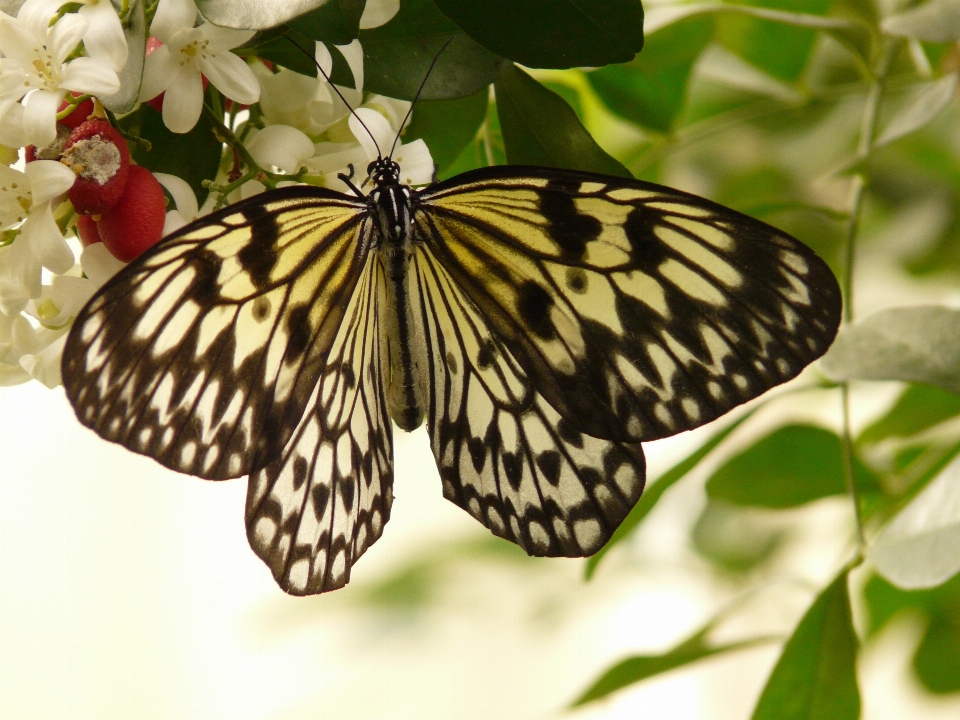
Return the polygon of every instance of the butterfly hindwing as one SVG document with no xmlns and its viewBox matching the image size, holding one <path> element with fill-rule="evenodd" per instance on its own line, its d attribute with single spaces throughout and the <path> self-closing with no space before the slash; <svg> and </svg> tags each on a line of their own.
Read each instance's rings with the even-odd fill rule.
<svg viewBox="0 0 960 720">
<path fill-rule="evenodd" d="M 81 422 L 105 438 L 153 458 L 174 470 L 212 479 L 242 476 L 267 464 L 279 455 L 302 417 L 343 313 L 342 298 L 352 291 L 362 266 L 360 209 L 348 197 L 322 190 L 297 188 L 260 196 L 205 218 L 164 240 L 108 282 L 78 316 L 65 348 L 62 368 L 65 388 Z"/>
<path fill-rule="evenodd" d="M 644 482 L 644 457 L 639 444 L 627 444 L 588 436 L 571 427 L 543 397 L 474 304 L 423 244 L 415 252 L 410 275 L 412 315 L 426 343 L 420 361 L 428 432 L 440 472 L 445 498 L 460 506 L 496 534 L 520 545 L 531 555 L 582 556 L 591 554 L 602 546 L 639 498 Z"/>
<path fill-rule="evenodd" d="M 773 228 L 715 203 L 656 185 L 593 174 L 542 168 L 511 167 L 476 170 L 425 190 L 415 220 L 424 240 L 453 279 L 467 294 L 523 368 L 529 380 L 562 417 L 590 435 L 631 442 L 652 440 L 697 427 L 793 376 L 827 349 L 839 324 L 840 294 L 829 268 L 805 246 Z"/>
<path fill-rule="evenodd" d="M 381 331 L 385 282 L 383 268 L 373 253 L 349 303 L 304 416 L 279 459 L 251 475 L 247 498 L 246 519 L 250 544 L 271 569 L 281 587 L 294 594 L 311 594 L 335 589 L 347 583 L 353 563 L 380 535 L 391 511 L 393 474 L 392 429 L 385 402 L 384 380 L 389 370 L 385 363 Z"/>
</svg>

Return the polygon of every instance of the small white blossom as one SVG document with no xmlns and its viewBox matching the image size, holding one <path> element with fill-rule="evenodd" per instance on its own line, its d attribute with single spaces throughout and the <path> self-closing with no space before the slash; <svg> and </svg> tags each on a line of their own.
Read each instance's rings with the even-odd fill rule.
<svg viewBox="0 0 960 720">
<path fill-rule="evenodd" d="M 175 207 L 166 212 L 164 227 L 162 233 L 164 237 L 184 226 L 200 215 L 196 196 L 188 183 L 178 176 L 164 173 L 154 173 L 155 177 L 169 193 L 173 199 Z"/>
<path fill-rule="evenodd" d="M 40 296 L 41 266 L 57 274 L 66 273 L 74 264 L 74 257 L 53 217 L 51 201 L 71 187 L 75 179 L 72 171 L 57 161 L 40 160 L 27 164 L 24 172 L 0 164 L 0 229 L 8 229 L 18 225 L 18 233 L 12 243 L 0 249 L 0 311 L 8 314 L 21 312 L 29 299 Z"/>
<path fill-rule="evenodd" d="M 309 137 L 298 129 L 285 125 L 269 125 L 252 136 L 246 145 L 253 158 L 262 167 L 276 166 L 289 175 L 296 173 L 306 159 L 314 155 L 315 149 Z"/>
<path fill-rule="evenodd" d="M 106 62 L 90 57 L 80 57 L 64 62 L 83 38 L 89 27 L 89 20 L 76 13 L 66 13 L 51 27 L 48 23 L 59 5 L 58 0 L 26 0 L 15 18 L 0 12 L 0 51 L 4 56 L 4 72 L 23 73 L 19 88 L 7 88 L 7 80 L 2 85 L 6 91 L 0 100 L 0 106 L 23 98 L 21 119 L 25 142 L 40 147 L 50 144 L 56 137 L 56 115 L 59 105 L 68 90 L 105 97 L 119 91 L 120 84 L 116 71 Z M 9 140 L 5 137 L 1 141 L 9 145 Z"/>
<path fill-rule="evenodd" d="M 247 64 L 228 50 L 243 44 L 254 35 L 253 31 L 243 31 L 224 28 L 207 23 L 194 27 L 197 10 L 192 0 L 161 0 L 150 32 L 165 44 L 146 57 L 140 100 L 148 100 L 164 92 L 162 115 L 165 124 L 172 132 L 185 133 L 194 127 L 201 114 L 203 101 L 202 74 L 229 99 L 242 104 L 253 104 L 259 99 L 260 89 L 257 79 Z"/>
</svg>

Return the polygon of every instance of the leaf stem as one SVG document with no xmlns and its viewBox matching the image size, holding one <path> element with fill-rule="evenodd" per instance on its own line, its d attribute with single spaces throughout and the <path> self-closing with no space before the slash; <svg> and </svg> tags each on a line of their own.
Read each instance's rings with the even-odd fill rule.
<svg viewBox="0 0 960 720">
<path fill-rule="evenodd" d="M 852 175 L 846 234 L 842 286 L 844 300 L 843 309 L 843 322 L 847 324 L 853 321 L 854 268 L 856 253 L 856 244 L 866 179 L 861 169 Z M 872 148 L 886 76 L 889 70 L 899 40 L 889 38 L 884 46 L 868 91 L 861 123 L 860 135 L 855 160 L 857 164 L 868 157 Z M 866 546 L 860 500 L 855 483 L 854 452 L 850 418 L 850 385 L 843 381 L 840 385 L 841 395 L 842 427 L 841 440 L 844 476 L 846 485 L 852 501 L 856 525 L 858 546 L 861 552 Z"/>
</svg>

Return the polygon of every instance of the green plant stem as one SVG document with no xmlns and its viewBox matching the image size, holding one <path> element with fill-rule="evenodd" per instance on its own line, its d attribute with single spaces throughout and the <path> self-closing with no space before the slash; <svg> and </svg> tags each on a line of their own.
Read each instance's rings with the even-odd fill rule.
<svg viewBox="0 0 960 720">
<path fill-rule="evenodd" d="M 854 270 L 856 253 L 856 243 L 866 181 L 863 171 L 859 170 L 852 177 L 846 233 L 842 287 L 844 300 L 842 321 L 846 324 L 853 321 Z M 858 164 L 869 156 L 872 146 L 886 77 L 899 40 L 888 40 L 884 47 L 866 98 L 855 160 Z M 858 545 L 861 553 L 866 546 L 860 500 L 855 483 L 854 466 L 854 453 L 850 417 L 850 389 L 848 381 L 840 384 L 841 396 L 842 424 L 841 443 L 845 482 L 852 501 L 856 524 Z"/>
<path fill-rule="evenodd" d="M 270 189 L 275 189 L 277 178 L 294 180 L 295 176 L 281 175 L 264 170 L 253 158 L 243 144 L 223 122 L 222 115 L 218 116 L 206 103 L 202 110 L 213 123 L 219 140 L 227 144 L 239 154 L 248 171 L 241 178 L 227 186 L 231 191 L 244 182 L 255 179 L 261 182 Z M 211 189 L 215 189 L 214 185 L 210 185 Z"/>
</svg>

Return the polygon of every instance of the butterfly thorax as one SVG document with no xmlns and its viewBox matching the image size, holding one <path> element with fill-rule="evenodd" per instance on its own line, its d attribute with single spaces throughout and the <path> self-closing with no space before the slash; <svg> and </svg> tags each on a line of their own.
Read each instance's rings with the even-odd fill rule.
<svg viewBox="0 0 960 720">
<path fill-rule="evenodd" d="M 387 402 L 389 413 L 398 426 L 405 430 L 413 430 L 421 425 L 424 417 L 422 395 L 411 350 L 413 346 L 413 325 L 410 306 L 408 282 L 410 259 L 413 252 L 412 233 L 412 216 L 416 200 L 415 191 L 399 182 L 399 166 L 391 160 L 380 160 L 370 164 L 368 171 L 374 183 L 374 189 L 367 198 L 373 224 L 374 244 L 378 249 L 386 277 L 386 304 L 381 342 L 385 344 L 390 370 L 387 386 Z"/>
</svg>

